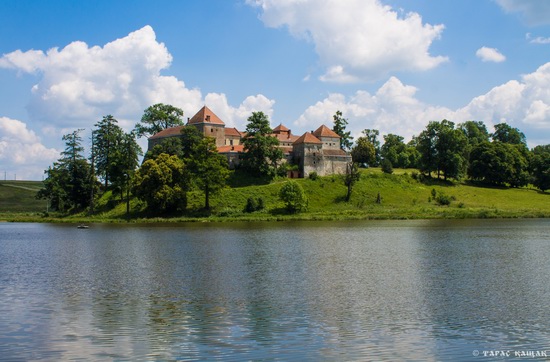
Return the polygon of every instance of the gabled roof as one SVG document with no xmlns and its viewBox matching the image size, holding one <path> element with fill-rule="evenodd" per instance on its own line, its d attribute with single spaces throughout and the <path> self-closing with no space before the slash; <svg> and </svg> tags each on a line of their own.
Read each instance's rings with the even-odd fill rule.
<svg viewBox="0 0 550 362">
<path fill-rule="evenodd" d="M 325 137 L 340 138 L 340 136 L 332 130 L 327 127 L 328 126 L 322 125 L 312 133 L 317 137 Z"/>
<path fill-rule="evenodd" d="M 225 128 L 225 135 L 227 136 L 242 137 L 242 135 L 240 131 L 239 131 L 235 128 Z"/>
<path fill-rule="evenodd" d="M 300 136 L 293 135 L 289 133 L 286 134 L 274 133 L 270 135 L 276 138 L 280 141 L 278 142 L 290 142 L 292 143 L 296 141 L 299 137 Z"/>
<path fill-rule="evenodd" d="M 206 106 L 205 106 L 195 114 L 188 122 L 188 124 L 193 124 L 204 123 L 224 125 L 226 124 L 215 114 Z"/>
<path fill-rule="evenodd" d="M 283 125 L 281 123 L 280 125 L 276 127 L 273 129 L 273 133 L 286 132 L 290 132 L 290 129 L 289 129 Z"/>
<path fill-rule="evenodd" d="M 163 130 L 148 138 L 151 139 L 156 139 L 170 137 L 176 136 L 181 134 L 181 130 L 186 126 L 174 126 L 176 127 L 171 127 Z"/>
<path fill-rule="evenodd" d="M 310 132 L 306 132 L 293 143 L 296 144 L 322 144 L 322 142 Z"/>
</svg>

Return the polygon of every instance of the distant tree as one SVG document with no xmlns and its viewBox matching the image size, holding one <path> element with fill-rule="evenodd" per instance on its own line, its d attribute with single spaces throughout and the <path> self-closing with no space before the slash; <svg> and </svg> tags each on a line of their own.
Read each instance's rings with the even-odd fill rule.
<svg viewBox="0 0 550 362">
<path fill-rule="evenodd" d="M 96 175 L 103 179 L 106 190 L 112 177 L 117 177 L 114 175 L 120 171 L 113 162 L 114 154 L 121 151 L 117 149 L 120 145 L 124 132 L 118 125 L 118 121 L 111 115 L 106 115 L 102 120 L 95 124 L 96 129 L 92 130 L 92 156 L 94 159 L 94 164 Z"/>
<path fill-rule="evenodd" d="M 343 118 L 342 112 L 338 110 L 333 117 L 334 121 L 333 131 L 340 136 L 340 148 L 345 151 L 349 151 L 353 144 L 353 138 L 350 131 L 346 132 L 346 127 L 348 123 L 347 119 Z"/>
<path fill-rule="evenodd" d="M 133 193 L 140 199 L 146 201 L 148 209 L 157 212 L 167 212 L 185 208 L 187 203 L 187 191 L 190 189 L 188 172 L 183 161 L 174 155 L 161 154 L 155 159 L 150 159 L 144 162 L 135 174 L 133 189 Z"/>
<path fill-rule="evenodd" d="M 112 167 L 118 171 L 112 174 L 112 188 L 120 193 L 121 201 L 124 199 L 124 194 L 126 193 L 127 212 L 129 213 L 129 205 L 130 197 L 129 197 L 131 181 L 139 164 L 139 158 L 142 154 L 141 147 L 137 144 L 135 134 L 132 132 L 123 134 L 117 145 L 116 150 L 112 155 L 111 162 Z"/>
<path fill-rule="evenodd" d="M 285 204 L 286 209 L 291 213 L 295 213 L 307 210 L 308 204 L 308 199 L 302 187 L 295 181 L 291 180 L 284 183 L 280 190 L 279 195 L 280 198 Z"/>
<path fill-rule="evenodd" d="M 403 142 L 404 138 L 400 136 L 393 134 L 389 134 L 384 136 L 384 143 L 381 148 L 381 155 L 382 159 L 387 160 L 394 166 L 400 168 L 405 168 L 409 166 L 409 156 L 406 144 Z"/>
<path fill-rule="evenodd" d="M 439 122 L 430 121 L 425 130 L 416 138 L 417 148 L 420 154 L 420 169 L 429 174 L 433 171 L 437 171 L 438 178 L 442 172 L 445 179 L 449 178 L 459 178 L 466 172 L 467 164 L 464 152 L 467 142 L 465 135 L 458 129 L 454 129 L 454 123 L 447 120 Z"/>
<path fill-rule="evenodd" d="M 485 124 L 480 121 L 466 121 L 466 122 L 459 124 L 458 127 L 464 134 L 468 142 L 468 144 L 474 146 L 481 143 L 489 141 L 490 136 Z"/>
<path fill-rule="evenodd" d="M 346 202 L 349 202 L 351 198 L 352 191 L 355 184 L 360 178 L 360 174 L 358 164 L 354 162 L 349 162 L 346 166 L 346 173 L 344 176 L 344 185 L 346 186 L 347 190 L 346 196 L 345 198 Z"/>
<path fill-rule="evenodd" d="M 365 136 L 363 136 L 358 138 L 354 146 L 351 151 L 352 161 L 361 164 L 367 164 L 373 166 L 376 162 L 376 153 L 375 148 L 371 141 Z"/>
<path fill-rule="evenodd" d="M 61 158 L 56 162 L 45 173 L 48 175 L 44 181 L 44 188 L 39 191 L 37 195 L 38 198 L 49 199 L 53 209 L 64 212 L 82 210 L 90 205 L 92 189 L 95 185 L 95 181 L 90 176 L 91 172 L 91 168 L 83 154 L 84 150 L 80 133 L 83 129 L 79 129 L 61 137 L 65 144 L 65 150 L 61 152 Z"/>
<path fill-rule="evenodd" d="M 540 189 L 543 192 L 550 189 L 550 145 L 546 145 L 542 146 L 537 146 L 532 150 L 533 156 L 531 162 L 531 171 L 533 178 L 533 185 Z"/>
<path fill-rule="evenodd" d="M 472 179 L 495 185 L 503 185 L 508 184 L 513 187 L 525 186 L 528 182 L 529 178 L 528 169 L 528 161 L 523 152 L 523 146 L 521 145 L 498 142 L 484 142 L 479 144 L 473 148 L 470 157 L 470 165 L 468 173 Z"/>
<path fill-rule="evenodd" d="M 381 158 L 381 150 L 379 138 L 379 130 L 373 129 L 363 129 L 362 133 L 369 141 L 373 146 L 375 151 L 375 157 L 374 162 L 371 162 L 372 166 L 377 166 L 380 164 Z"/>
<path fill-rule="evenodd" d="M 492 141 L 499 141 L 499 142 L 526 146 L 526 137 L 519 129 L 511 127 L 511 126 L 505 123 L 501 123 L 494 126 L 495 132 L 491 135 Z"/>
<path fill-rule="evenodd" d="M 179 108 L 165 104 L 159 103 L 149 107 L 145 110 L 140 123 L 136 123 L 135 130 L 138 137 L 149 136 L 153 135 L 167 128 L 178 126 L 184 124 L 183 117 L 183 111 Z"/>
<path fill-rule="evenodd" d="M 209 137 L 205 137 L 196 144 L 193 149 L 193 157 L 188 159 L 188 164 L 194 180 L 197 185 L 205 195 L 205 202 L 204 206 L 205 210 L 210 210 L 210 196 L 220 191 L 226 184 L 229 174 L 227 158 L 219 154 L 215 143 L 215 139 Z"/>
<path fill-rule="evenodd" d="M 246 129 L 246 135 L 243 140 L 244 149 L 245 151 L 241 156 L 241 166 L 249 172 L 253 174 L 261 176 L 274 177 L 278 166 L 278 162 L 283 158 L 283 153 L 278 147 L 279 143 L 278 139 L 272 136 L 272 130 L 269 125 L 269 118 L 262 112 L 253 112 L 248 119 L 248 123 Z"/>
</svg>

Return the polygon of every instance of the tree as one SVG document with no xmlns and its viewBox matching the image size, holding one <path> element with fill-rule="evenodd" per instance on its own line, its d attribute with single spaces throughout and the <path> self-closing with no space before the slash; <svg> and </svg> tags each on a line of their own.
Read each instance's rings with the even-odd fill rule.
<svg viewBox="0 0 550 362">
<path fill-rule="evenodd" d="M 355 184 L 360 178 L 360 174 L 358 164 L 354 162 L 349 162 L 346 166 L 346 173 L 344 176 L 344 184 L 347 188 L 347 191 L 345 199 L 347 203 L 348 202 L 350 201 L 353 188 Z"/>
<path fill-rule="evenodd" d="M 488 142 L 490 136 L 488 131 L 484 123 L 480 121 L 466 121 L 466 122 L 459 124 L 458 127 L 464 134 L 467 140 L 469 145 L 475 146 L 483 142 Z"/>
<path fill-rule="evenodd" d="M 151 210 L 158 212 L 167 212 L 185 208 L 187 201 L 187 192 L 190 186 L 188 172 L 183 161 L 174 155 L 161 154 L 155 159 L 150 159 L 144 162 L 136 172 L 133 188 L 133 192 L 138 198 L 147 202 L 147 207 Z"/>
<path fill-rule="evenodd" d="M 353 162 L 361 164 L 374 165 L 376 162 L 376 153 L 374 145 L 371 142 L 366 136 L 358 138 L 355 145 L 351 150 L 351 154 Z"/>
<path fill-rule="evenodd" d="M 429 174 L 433 171 L 437 171 L 438 178 L 442 172 L 445 179 L 450 178 L 460 178 L 466 170 L 467 165 L 464 152 L 467 142 L 465 135 L 458 129 L 454 129 L 454 123 L 447 120 L 439 122 L 430 121 L 426 128 L 416 139 L 417 144 L 417 148 L 420 153 L 420 169 Z"/>
<path fill-rule="evenodd" d="M 129 213 L 129 203 L 130 183 L 134 176 L 136 168 L 139 164 L 139 157 L 142 153 L 141 147 L 137 144 L 134 132 L 124 133 L 123 134 L 111 158 L 111 166 L 119 171 L 115 173 L 114 172 L 111 180 L 113 189 L 120 191 L 121 200 L 123 200 L 125 191 L 126 195 L 127 213 Z"/>
<path fill-rule="evenodd" d="M 351 132 L 346 132 L 346 127 L 348 123 L 347 119 L 343 118 L 342 112 L 338 110 L 333 117 L 334 121 L 333 131 L 340 136 L 340 148 L 345 151 L 349 151 L 353 144 L 353 137 L 350 136 Z"/>
<path fill-rule="evenodd" d="M 289 213 L 295 213 L 307 210 L 308 204 L 308 199 L 302 187 L 295 181 L 291 180 L 284 183 L 279 192 L 279 196 L 281 200 L 285 203 L 285 206 Z"/>
<path fill-rule="evenodd" d="M 204 206 L 205 210 L 210 210 L 210 195 L 220 191 L 225 186 L 229 173 L 227 160 L 225 156 L 219 154 L 215 143 L 215 139 L 209 137 L 205 137 L 198 142 L 193 148 L 193 157 L 188 160 L 189 167 L 193 175 L 194 180 L 198 186 L 203 192 L 205 196 L 205 202 Z"/>
<path fill-rule="evenodd" d="M 179 108 L 166 104 L 158 103 L 147 108 L 144 113 L 141 119 L 141 123 L 136 123 L 135 130 L 138 137 L 149 136 L 153 135 L 167 128 L 183 125 L 183 111 Z"/>
<path fill-rule="evenodd" d="M 491 136 L 492 140 L 511 144 L 522 145 L 526 146 L 526 138 L 524 134 L 518 129 L 512 127 L 505 123 L 501 123 L 494 126 L 495 132 Z"/>
<path fill-rule="evenodd" d="M 119 169 L 112 162 L 115 153 L 120 152 L 117 148 L 120 144 L 124 131 L 117 125 L 118 121 L 111 115 L 107 115 L 99 122 L 95 124 L 96 129 L 92 131 L 92 156 L 94 159 L 94 165 L 96 174 L 102 179 L 104 180 L 104 185 L 107 190 L 111 178 L 116 177 L 114 174 L 119 173 Z"/>
<path fill-rule="evenodd" d="M 546 145 L 542 146 L 537 146 L 532 150 L 533 156 L 531 162 L 531 171 L 533 178 L 533 185 L 540 189 L 543 192 L 550 189 L 550 145 Z"/>
<path fill-rule="evenodd" d="M 495 185 L 501 185 L 508 184 L 513 187 L 525 186 L 528 182 L 528 161 L 523 153 L 523 146 L 506 143 L 498 142 L 484 142 L 479 144 L 473 148 L 470 157 L 470 165 L 468 173 L 472 179 Z"/>
<path fill-rule="evenodd" d="M 381 168 L 384 173 L 391 174 L 393 173 L 393 169 L 392 162 L 388 159 L 384 159 L 381 164 Z"/>
<path fill-rule="evenodd" d="M 48 175 L 44 181 L 44 188 L 39 191 L 37 195 L 38 198 L 49 199 L 53 209 L 63 212 L 84 209 L 90 205 L 90 196 L 95 185 L 95 181 L 90 175 L 92 169 L 83 155 L 84 150 L 80 133 L 83 129 L 79 129 L 61 137 L 65 142 L 66 148 L 61 154 L 61 158 L 44 172 Z"/>
<path fill-rule="evenodd" d="M 380 164 L 381 158 L 381 153 L 380 142 L 378 138 L 379 136 L 379 130 L 373 129 L 363 129 L 362 133 L 369 141 L 374 147 L 375 153 L 375 158 L 373 163 L 372 164 L 373 166 L 377 166 Z"/>
<path fill-rule="evenodd" d="M 249 118 L 243 143 L 245 152 L 241 156 L 242 160 L 241 164 L 243 168 L 254 174 L 261 176 L 275 177 L 278 163 L 283 157 L 282 151 L 278 148 L 279 142 L 277 138 L 271 136 L 272 130 L 269 125 L 269 118 L 262 112 L 253 112 Z"/>
<path fill-rule="evenodd" d="M 405 168 L 409 166 L 409 156 L 407 151 L 407 147 L 403 141 L 404 137 L 393 134 L 389 134 L 384 136 L 384 143 L 381 149 L 381 155 L 382 159 L 387 160 L 394 166 L 401 168 Z"/>
</svg>

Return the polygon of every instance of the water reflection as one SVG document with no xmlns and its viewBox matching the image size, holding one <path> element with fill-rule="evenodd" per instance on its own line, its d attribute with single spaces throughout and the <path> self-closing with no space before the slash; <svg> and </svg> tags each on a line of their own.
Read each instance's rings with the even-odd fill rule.
<svg viewBox="0 0 550 362">
<path fill-rule="evenodd" d="M 375 359 L 442 360 L 468 360 L 473 349 L 548 349 L 550 287 L 546 282 L 549 275 L 549 222 L 545 220 L 493 221 L 445 221 L 314 223 L 148 226 L 93 225 L 88 231 L 62 225 L 0 224 L 0 357 L 9 360 L 52 359 L 83 359 L 152 360 L 222 358 L 226 360 L 275 359 L 352 360 Z"/>
</svg>

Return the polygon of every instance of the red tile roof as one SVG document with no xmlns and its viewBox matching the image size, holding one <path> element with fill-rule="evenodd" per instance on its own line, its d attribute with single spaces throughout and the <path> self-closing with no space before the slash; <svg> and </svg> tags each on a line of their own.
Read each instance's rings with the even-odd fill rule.
<svg viewBox="0 0 550 362">
<path fill-rule="evenodd" d="M 220 146 L 217 148 L 219 153 L 239 152 L 244 152 L 244 146 L 242 145 L 227 145 L 223 146 Z"/>
<path fill-rule="evenodd" d="M 224 122 L 206 106 L 205 106 L 200 110 L 189 120 L 188 124 L 206 123 L 224 125 Z"/>
<path fill-rule="evenodd" d="M 242 135 L 240 131 L 239 131 L 235 128 L 225 128 L 225 135 L 227 136 L 242 137 Z"/>
<path fill-rule="evenodd" d="M 280 125 L 273 129 L 273 133 L 284 132 L 288 132 L 291 130 L 284 126 L 285 125 L 280 124 Z"/>
<path fill-rule="evenodd" d="M 294 142 L 300 137 L 295 135 L 289 134 L 283 134 L 273 133 L 275 134 L 271 134 L 271 136 L 276 138 L 280 141 L 278 142 Z"/>
<path fill-rule="evenodd" d="M 322 144 L 322 142 L 310 132 L 306 132 L 293 143 L 297 144 L 301 144 L 305 143 L 312 144 Z"/>
<path fill-rule="evenodd" d="M 332 130 L 327 127 L 328 126 L 322 125 L 312 133 L 317 137 L 327 137 L 340 138 L 340 136 Z"/>
<path fill-rule="evenodd" d="M 176 136 L 181 134 L 181 130 L 186 126 L 178 126 L 174 127 L 171 127 L 163 130 L 148 138 L 151 139 L 156 139 Z"/>
</svg>

